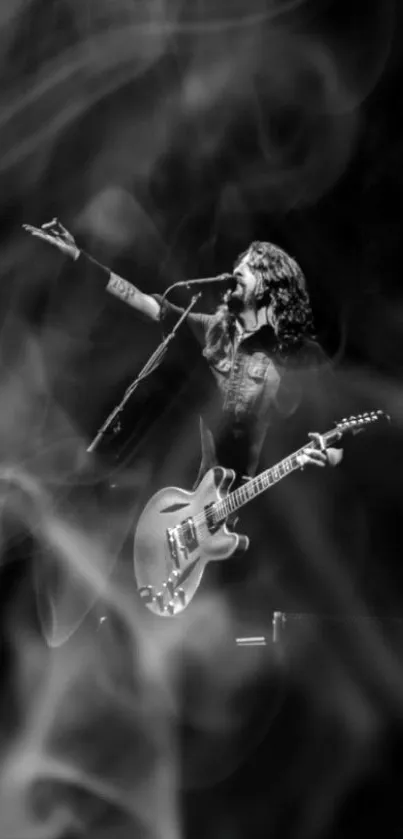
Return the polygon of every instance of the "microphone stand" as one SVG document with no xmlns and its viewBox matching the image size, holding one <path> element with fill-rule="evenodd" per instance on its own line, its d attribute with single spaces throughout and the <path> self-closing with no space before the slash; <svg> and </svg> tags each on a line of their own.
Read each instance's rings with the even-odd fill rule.
<svg viewBox="0 0 403 839">
<path fill-rule="evenodd" d="M 194 294 L 189 304 L 175 324 L 173 328 L 157 347 L 139 373 L 136 378 L 129 386 L 126 390 L 122 399 L 109 415 L 88 447 L 86 452 L 91 453 L 96 449 L 108 430 L 113 424 L 136 389 L 140 382 L 154 371 L 160 364 L 167 350 L 169 344 L 174 337 L 180 326 L 201 296 L 201 291 Z M 183 285 L 183 283 L 176 283 L 167 288 L 161 299 L 162 305 L 170 290 L 177 285 Z"/>
</svg>

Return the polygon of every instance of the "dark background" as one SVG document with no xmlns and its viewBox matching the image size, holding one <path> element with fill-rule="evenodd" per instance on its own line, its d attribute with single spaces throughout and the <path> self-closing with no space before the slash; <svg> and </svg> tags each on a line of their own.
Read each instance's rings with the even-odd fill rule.
<svg viewBox="0 0 403 839">
<path fill-rule="evenodd" d="M 5 695 L 13 701 L 4 700 L 4 747 L 1 773 L 7 781 L 8 759 L 21 730 L 38 732 L 29 697 L 33 683 L 49 699 L 50 717 L 67 733 L 63 760 L 77 734 L 44 674 L 56 650 L 82 668 L 81 644 L 99 644 L 98 625 L 85 597 L 70 624 L 79 627 L 72 640 L 48 653 L 48 596 L 40 621 L 31 573 L 33 554 L 49 553 L 49 508 L 79 532 L 101 535 L 113 555 L 115 593 L 133 584 L 125 551 L 138 510 L 156 487 L 192 481 L 199 459 L 197 415 L 207 387 L 197 351 L 185 332 L 154 376 L 141 386 L 123 413 L 119 432 L 106 440 L 96 457 L 88 458 L 85 448 L 160 339 L 160 330 L 107 294 L 98 280 L 22 230 L 22 223 L 40 225 L 57 215 L 85 250 L 146 292 L 162 292 L 172 281 L 229 271 L 236 257 L 254 238 L 277 242 L 297 259 L 307 277 L 320 343 L 336 361 L 336 393 L 324 393 L 311 419 L 337 419 L 346 412 L 381 408 L 392 415 L 391 427 L 346 444 L 345 462 L 336 475 L 311 475 L 274 495 L 266 532 L 262 522 L 267 507 L 255 514 L 256 575 L 248 590 L 248 633 L 260 632 L 268 546 L 286 553 L 285 574 L 264 609 L 264 633 L 270 633 L 271 608 L 322 615 L 314 636 L 302 617 L 288 620 L 285 666 L 273 662 L 271 647 L 260 656 L 234 645 L 238 616 L 198 645 L 192 621 L 179 634 L 183 657 L 177 714 L 173 728 L 184 751 L 172 798 L 180 791 L 179 815 L 157 826 L 135 808 L 141 836 L 296 836 L 356 836 L 372 828 L 388 836 L 400 835 L 399 791 L 401 754 L 403 576 L 401 568 L 403 303 L 401 277 L 403 180 L 401 158 L 402 8 L 389 0 L 278 2 L 130 2 L 126 0 L 8 2 L 1 7 L 0 213 L 1 218 L 0 351 L 2 497 L 2 648 Z M 43 792 L 38 817 L 54 836 L 80 834 L 75 818 L 52 826 L 53 807 L 62 801 L 68 813 L 80 814 L 88 836 L 131 836 L 132 812 L 122 805 L 130 776 L 140 780 L 123 759 L 119 736 L 111 784 L 119 793 L 108 823 L 103 806 L 109 795 L 86 784 L 94 765 L 102 778 L 109 757 L 100 746 L 93 694 L 85 692 L 77 714 L 92 745 L 73 752 L 82 773 L 67 794 Z M 99 664 L 109 675 L 119 647 L 125 672 L 143 638 L 136 618 L 122 641 L 111 629 Z M 157 809 L 160 792 L 152 768 L 161 750 L 173 762 L 176 747 L 160 743 L 156 727 L 145 748 L 134 736 L 133 761 L 148 747 L 149 808 Z M 132 732 L 150 721 L 146 711 L 124 718 L 120 689 L 113 696 L 113 725 Z M 160 688 L 164 720 L 165 674 L 150 683 L 137 660 L 136 690 L 154 698 Z M 38 540 L 36 498 L 46 496 L 47 502 Z M 209 290 L 201 304 L 209 311 L 219 299 Z M 30 780 L 23 776 L 16 795 L 30 795 Z M 43 749 L 48 756 L 54 747 L 53 722 Z M 348 614 L 344 624 L 322 616 L 330 612 Z M 222 747 L 224 768 L 211 765 Z M 10 835 L 22 837 L 14 814 Z M 29 665 L 33 648 L 38 666 L 33 675 Z M 233 567 L 242 592 L 243 569 Z M 126 615 L 119 599 L 119 623 Z M 120 489 L 110 496 L 112 478 Z"/>
</svg>

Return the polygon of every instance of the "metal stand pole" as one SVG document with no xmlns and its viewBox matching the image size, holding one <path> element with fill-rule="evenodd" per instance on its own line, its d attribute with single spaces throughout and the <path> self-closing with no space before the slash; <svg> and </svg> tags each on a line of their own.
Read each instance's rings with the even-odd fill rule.
<svg viewBox="0 0 403 839">
<path fill-rule="evenodd" d="M 93 452 L 97 447 L 107 431 L 113 424 L 136 389 L 140 382 L 154 371 L 160 364 L 165 354 L 169 344 L 174 337 L 180 326 L 201 296 L 201 292 L 197 292 L 192 298 L 188 306 L 184 311 L 171 331 L 163 340 L 156 349 L 146 363 L 136 378 L 128 387 L 120 403 L 115 407 L 101 427 L 87 449 L 88 454 Z M 164 293 L 163 300 L 167 293 Z"/>
</svg>

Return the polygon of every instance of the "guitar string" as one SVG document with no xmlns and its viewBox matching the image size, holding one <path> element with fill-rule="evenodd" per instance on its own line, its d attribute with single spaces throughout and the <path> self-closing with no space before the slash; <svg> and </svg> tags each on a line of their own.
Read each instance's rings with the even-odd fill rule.
<svg viewBox="0 0 403 839">
<path fill-rule="evenodd" d="M 266 470 L 255 478 L 252 478 L 250 483 L 254 483 L 258 488 L 257 492 L 243 500 L 241 496 L 242 503 L 238 506 L 242 506 L 269 487 L 271 485 L 259 487 L 258 484 L 259 479 L 262 480 L 264 475 L 268 477 L 270 473 L 279 472 L 281 467 L 286 463 L 295 459 L 308 448 L 314 448 L 316 444 L 313 443 L 303 446 L 274 466 Z M 381 418 L 383 412 L 379 411 L 364 414 L 350 419 L 348 423 L 342 428 L 342 424 L 337 425 L 336 428 L 324 433 L 322 437 L 328 441 L 332 435 L 338 432 L 341 436 L 350 428 L 360 423 L 371 422 Z M 206 514 L 204 510 L 193 518 L 193 524 L 198 535 L 198 528 L 203 524 L 207 524 Z M 225 503 L 240 490 L 245 489 L 249 482 L 244 487 L 240 487 L 228 496 L 213 503 L 216 505 L 223 504 L 225 510 Z M 296 467 L 293 463 L 291 471 L 293 471 L 297 468 L 301 468 L 301 464 L 297 463 Z M 280 474 L 279 480 L 286 476 Z"/>
<path fill-rule="evenodd" d="M 377 413 L 364 414 L 349 420 L 347 424 L 344 424 L 344 428 L 341 428 L 342 424 L 336 426 L 336 428 L 324 433 L 322 437 L 327 440 L 333 435 L 338 432 L 342 434 L 346 432 L 352 423 L 357 424 L 361 422 L 373 421 L 381 415 Z M 291 461 L 292 458 L 296 458 L 308 448 L 314 449 L 316 444 L 312 443 L 304 446 L 297 450 L 291 455 L 285 458 L 275 465 L 266 470 L 257 477 L 250 479 L 252 483 L 263 477 L 263 475 L 268 475 L 276 470 L 279 472 L 284 463 Z M 193 524 L 196 528 L 206 522 L 206 514 L 204 510 L 203 512 L 196 515 L 193 519 Z M 225 497 L 213 503 L 213 506 L 222 503 L 225 507 L 225 503 L 240 490 L 244 489 L 247 484 L 243 487 L 240 487 Z M 238 509 L 270 486 L 270 484 L 266 487 L 259 488 L 258 491 L 245 501 L 235 508 Z M 296 467 L 294 466 L 291 471 L 293 471 L 297 468 L 302 468 L 300 464 Z M 285 476 L 284 474 L 280 479 Z"/>
<path fill-rule="evenodd" d="M 283 459 L 279 463 L 265 471 L 255 478 L 252 478 L 250 482 L 257 486 L 258 479 L 263 480 L 263 475 L 267 475 L 275 470 L 280 471 L 280 468 L 287 462 L 291 461 L 292 458 L 296 458 L 308 448 L 314 448 L 314 445 L 308 446 L 305 445 L 291 455 Z M 206 519 L 206 514 L 204 511 L 196 515 L 193 519 L 193 523 L 196 527 L 200 524 L 204 523 Z M 213 504 L 224 504 L 240 490 L 245 489 L 247 483 L 244 487 L 240 487 L 236 490 L 230 493 L 230 495 L 218 500 Z M 258 488 L 257 492 L 240 505 L 238 506 L 242 506 L 245 504 L 258 494 L 259 494 L 269 487 Z M 291 472 L 296 468 L 301 468 L 300 463 L 296 467 L 292 467 Z M 334 432 L 327 432 L 330 434 Z M 324 438 L 327 435 L 323 435 Z M 280 477 L 286 477 L 284 475 Z"/>
<path fill-rule="evenodd" d="M 258 486 L 258 479 L 262 480 L 264 475 L 268 476 L 276 470 L 279 472 L 282 465 L 296 458 L 308 448 L 314 448 L 314 443 L 303 446 L 291 455 L 285 458 L 275 465 L 266 470 L 258 476 L 251 479 L 251 483 Z M 196 515 L 193 519 L 193 526 L 197 536 L 202 535 L 198 528 L 207 523 L 206 513 L 204 511 Z M 218 502 L 214 502 L 218 506 L 221 502 L 225 507 L 225 503 L 228 502 L 229 498 L 237 493 L 239 489 L 245 489 L 245 487 L 240 487 L 236 490 L 235 490 L 228 496 L 218 500 Z M 257 492 L 245 501 L 240 506 L 242 506 L 258 494 L 259 494 L 269 487 L 259 486 Z M 332 430 L 322 435 L 324 439 L 329 437 L 335 432 Z M 290 471 L 294 471 L 297 468 L 302 468 L 298 463 L 296 468 L 293 464 Z M 179 525 L 180 529 L 182 529 L 182 525 Z M 283 474 L 280 478 L 285 476 Z"/>
</svg>

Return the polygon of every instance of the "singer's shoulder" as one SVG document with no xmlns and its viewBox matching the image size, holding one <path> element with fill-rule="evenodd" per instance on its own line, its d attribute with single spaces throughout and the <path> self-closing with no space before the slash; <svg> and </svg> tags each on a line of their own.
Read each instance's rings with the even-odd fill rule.
<svg viewBox="0 0 403 839">
<path fill-rule="evenodd" d="M 313 338 L 306 338 L 303 344 L 303 352 L 306 358 L 318 366 L 330 363 L 330 359 L 322 346 L 317 339 Z"/>
<path fill-rule="evenodd" d="M 333 374 L 334 370 L 334 365 L 332 360 L 319 342 L 316 339 L 310 338 L 304 340 L 300 346 L 293 360 L 295 367 L 322 375 Z"/>
</svg>

